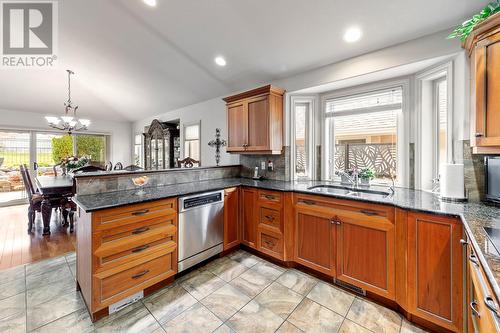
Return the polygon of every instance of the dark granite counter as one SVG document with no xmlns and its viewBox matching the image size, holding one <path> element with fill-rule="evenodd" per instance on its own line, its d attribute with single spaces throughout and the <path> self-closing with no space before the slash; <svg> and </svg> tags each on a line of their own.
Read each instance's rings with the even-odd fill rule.
<svg viewBox="0 0 500 333">
<path fill-rule="evenodd" d="M 454 203 L 444 202 L 431 193 L 403 188 L 396 188 L 394 195 L 389 197 L 377 197 L 366 195 L 358 197 L 312 191 L 308 188 L 316 185 L 333 184 L 325 181 L 292 182 L 265 180 L 258 181 L 244 178 L 225 178 L 181 184 L 144 188 L 144 194 L 138 195 L 136 190 L 119 191 L 89 195 L 78 195 L 75 200 L 79 207 L 87 212 L 165 198 L 187 195 L 233 187 L 239 185 L 286 192 L 292 191 L 302 193 L 320 195 L 389 205 L 409 210 L 461 217 L 464 224 L 465 230 L 483 266 L 498 300 L 500 300 L 500 256 L 493 254 L 483 227 L 489 227 L 500 228 L 500 208 L 480 203 Z"/>
</svg>

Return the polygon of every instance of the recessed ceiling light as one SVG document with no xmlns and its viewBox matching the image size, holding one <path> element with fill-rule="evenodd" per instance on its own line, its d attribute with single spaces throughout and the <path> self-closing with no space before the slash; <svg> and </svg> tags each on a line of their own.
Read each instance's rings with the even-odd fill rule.
<svg viewBox="0 0 500 333">
<path fill-rule="evenodd" d="M 157 3 L 157 1 L 155 0 L 143 0 L 144 3 L 151 7 L 156 7 Z"/>
<path fill-rule="evenodd" d="M 226 64 L 226 60 L 221 56 L 217 56 L 214 60 L 217 65 L 220 66 L 225 66 Z"/>
<path fill-rule="evenodd" d="M 352 28 L 348 28 L 345 32 L 343 38 L 346 42 L 350 43 L 358 41 L 361 37 L 362 36 L 362 32 L 360 28 L 356 27 L 350 27 Z"/>
</svg>

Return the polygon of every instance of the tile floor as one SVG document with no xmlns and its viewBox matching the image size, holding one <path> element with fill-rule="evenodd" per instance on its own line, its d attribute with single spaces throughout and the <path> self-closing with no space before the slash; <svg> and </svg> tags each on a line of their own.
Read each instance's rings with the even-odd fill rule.
<svg viewBox="0 0 500 333">
<path fill-rule="evenodd" d="M 0 272 L 0 332 L 172 332 L 316 332 L 389 332 L 414 333 L 423 331 L 413 326 L 397 313 L 344 291 L 332 285 L 293 269 L 284 269 L 240 249 L 226 257 L 213 260 L 206 265 L 179 278 L 174 284 L 155 293 L 134 304 L 95 323 L 91 322 L 80 294 L 74 287 L 75 253 L 6 270 Z"/>
</svg>

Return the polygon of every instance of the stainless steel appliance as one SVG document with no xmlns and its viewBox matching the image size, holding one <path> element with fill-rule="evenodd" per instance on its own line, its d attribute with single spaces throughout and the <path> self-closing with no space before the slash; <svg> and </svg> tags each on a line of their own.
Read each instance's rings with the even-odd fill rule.
<svg viewBox="0 0 500 333">
<path fill-rule="evenodd" d="M 224 197 L 224 191 L 211 192 L 188 196 L 179 198 L 179 210 L 178 271 L 180 272 L 206 259 L 223 251 L 223 236 L 224 230 L 223 219 Z"/>
<path fill-rule="evenodd" d="M 495 202 L 500 203 L 500 156 L 486 156 L 485 159 L 485 173 L 486 195 L 486 200 Z"/>
</svg>

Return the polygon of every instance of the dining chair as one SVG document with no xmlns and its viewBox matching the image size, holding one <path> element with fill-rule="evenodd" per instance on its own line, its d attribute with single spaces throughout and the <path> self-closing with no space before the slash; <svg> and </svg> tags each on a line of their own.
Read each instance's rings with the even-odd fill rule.
<svg viewBox="0 0 500 333">
<path fill-rule="evenodd" d="M 61 163 L 57 164 L 56 164 L 52 167 L 53 169 L 54 176 L 58 176 L 57 168 L 61 166 Z"/>
<path fill-rule="evenodd" d="M 123 170 L 123 164 L 121 162 L 117 162 L 114 167 L 114 170 Z"/>
<path fill-rule="evenodd" d="M 130 165 L 124 168 L 124 170 L 130 171 L 134 171 L 143 170 L 143 168 L 139 166 L 135 165 Z"/>
<path fill-rule="evenodd" d="M 191 168 L 195 165 L 193 164 L 198 164 L 199 167 L 199 161 L 195 160 L 190 157 L 186 157 L 185 159 L 177 161 L 178 167 L 180 168 L 184 167 L 185 168 Z"/>
<path fill-rule="evenodd" d="M 35 220 L 36 212 L 41 212 L 41 204 L 43 200 L 41 194 L 37 193 L 34 189 L 32 182 L 27 169 L 25 165 L 20 165 L 20 170 L 25 188 L 28 198 L 28 204 L 29 202 L 28 211 L 28 233 L 31 233 Z"/>
</svg>

